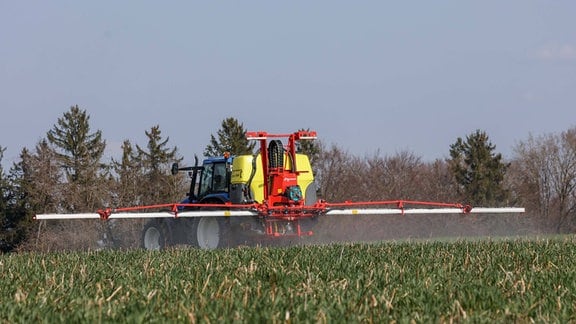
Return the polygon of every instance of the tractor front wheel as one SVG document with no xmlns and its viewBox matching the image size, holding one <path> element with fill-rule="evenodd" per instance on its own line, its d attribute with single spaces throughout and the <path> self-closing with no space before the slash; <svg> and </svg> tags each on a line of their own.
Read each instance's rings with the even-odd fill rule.
<svg viewBox="0 0 576 324">
<path fill-rule="evenodd" d="M 192 245 L 202 249 L 215 249 L 229 246 L 229 235 L 230 225 L 227 219 L 223 217 L 200 217 L 195 221 L 195 225 L 192 229 Z"/>
<path fill-rule="evenodd" d="M 142 233 L 141 246 L 146 250 L 159 250 L 163 249 L 169 245 L 169 234 L 166 226 L 163 222 L 155 220 L 150 220 L 144 227 Z"/>
</svg>

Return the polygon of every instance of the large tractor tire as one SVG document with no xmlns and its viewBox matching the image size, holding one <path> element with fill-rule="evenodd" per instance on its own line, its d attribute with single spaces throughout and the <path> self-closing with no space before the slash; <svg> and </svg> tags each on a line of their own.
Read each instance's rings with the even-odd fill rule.
<svg viewBox="0 0 576 324">
<path fill-rule="evenodd" d="M 233 243 L 230 236 L 230 227 L 229 220 L 223 217 L 200 217 L 194 221 L 190 237 L 191 241 L 190 244 L 195 247 L 202 249 L 214 249 L 228 247 Z"/>
<path fill-rule="evenodd" d="M 146 223 L 142 231 L 141 244 L 141 248 L 148 250 L 160 250 L 164 249 L 170 245 L 171 240 L 169 231 L 165 223 L 161 221 L 153 219 Z"/>
</svg>

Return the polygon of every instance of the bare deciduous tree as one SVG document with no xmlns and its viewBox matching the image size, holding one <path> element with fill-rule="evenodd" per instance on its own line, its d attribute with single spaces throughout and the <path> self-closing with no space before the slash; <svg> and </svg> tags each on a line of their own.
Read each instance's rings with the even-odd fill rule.
<svg viewBox="0 0 576 324">
<path fill-rule="evenodd" d="M 313 167 L 316 173 L 316 182 L 319 188 L 321 197 L 328 201 L 340 201 L 360 198 L 362 189 L 358 187 L 363 184 L 360 180 L 361 176 L 359 168 L 363 166 L 348 153 L 334 145 L 327 149 L 321 144 L 319 157 Z"/>
<path fill-rule="evenodd" d="M 572 231 L 576 225 L 576 127 L 557 135 L 551 134 L 536 137 L 530 136 L 528 140 L 518 143 L 514 149 L 516 155 L 514 163 L 515 177 L 512 181 L 516 190 L 522 198 L 522 203 L 536 210 L 543 219 L 558 232 Z"/>
<path fill-rule="evenodd" d="M 419 199 L 430 201 L 451 202 L 460 202 L 459 199 L 457 184 L 456 184 L 453 173 L 450 171 L 448 162 L 439 159 L 432 162 L 422 165 L 418 173 L 420 174 L 419 191 L 420 192 Z"/>
<path fill-rule="evenodd" d="M 369 188 L 367 188 L 366 197 L 371 200 L 414 200 L 419 199 L 419 185 L 421 176 L 419 170 L 423 164 L 421 158 L 408 151 L 402 151 L 390 157 L 380 157 L 378 153 L 372 157 L 366 159 L 367 168 L 365 168 L 366 172 L 365 178 L 369 184 Z"/>
</svg>

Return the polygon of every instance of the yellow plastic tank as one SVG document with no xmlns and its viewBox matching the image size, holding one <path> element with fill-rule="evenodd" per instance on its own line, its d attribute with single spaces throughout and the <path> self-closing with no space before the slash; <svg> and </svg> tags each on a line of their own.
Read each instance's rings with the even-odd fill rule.
<svg viewBox="0 0 576 324">
<path fill-rule="evenodd" d="M 235 157 L 233 161 L 232 168 L 231 185 L 247 185 L 252 175 L 254 155 L 241 155 Z M 305 200 L 308 187 L 314 183 L 314 177 L 308 156 L 304 154 L 296 154 L 296 165 L 300 173 L 297 178 L 300 187 L 304 196 Z M 264 182 L 262 168 L 262 161 L 260 153 L 256 158 L 255 169 L 253 177 L 250 183 L 250 189 L 252 194 L 252 198 L 257 202 L 261 203 L 264 198 Z M 286 153 L 284 156 L 284 164 L 285 168 L 290 170 L 292 168 L 292 164 Z"/>
</svg>

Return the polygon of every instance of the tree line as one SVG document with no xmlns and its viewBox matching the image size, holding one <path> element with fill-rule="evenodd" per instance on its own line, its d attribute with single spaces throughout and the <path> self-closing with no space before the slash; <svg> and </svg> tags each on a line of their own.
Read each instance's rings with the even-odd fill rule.
<svg viewBox="0 0 576 324">
<path fill-rule="evenodd" d="M 449 145 L 449 158 L 425 161 L 413 152 L 403 151 L 390 156 L 382 155 L 378 151 L 371 156 L 354 156 L 334 144 L 328 146 L 321 140 L 300 142 L 297 150 L 309 156 L 315 173 L 319 196 L 328 201 L 407 200 L 458 202 L 475 206 L 522 206 L 527 208 L 527 216 L 535 219 L 542 228 L 555 233 L 572 232 L 576 227 L 576 127 L 557 134 L 531 136 L 514 146 L 514 156 L 506 162 L 491 142 L 486 132 L 477 130 Z M 103 231 L 110 241 L 114 239 L 110 224 L 102 221 L 94 231 L 94 223 L 70 222 L 50 222 L 43 225 L 32 221 L 33 214 L 41 213 L 68 213 L 91 212 L 108 207 L 146 205 L 179 201 L 187 190 L 187 180 L 183 174 L 172 176 L 169 171 L 172 163 L 181 161 L 177 146 L 172 146 L 158 124 L 145 131 L 147 145 L 143 147 L 124 140 L 120 157 L 105 161 L 103 157 L 106 143 L 100 130 L 93 131 L 90 126 L 90 115 L 78 106 L 71 106 L 32 150 L 23 147 L 17 162 L 5 173 L 1 163 L 4 150 L 0 145 L 0 251 L 7 252 L 24 245 L 30 248 L 48 244 L 57 247 L 61 242 L 74 240 L 73 227 L 83 226 L 96 239 Z M 226 152 L 233 154 L 254 154 L 255 144 L 246 140 L 244 125 L 234 118 L 225 118 L 204 149 L 204 156 L 218 156 Z"/>
</svg>

